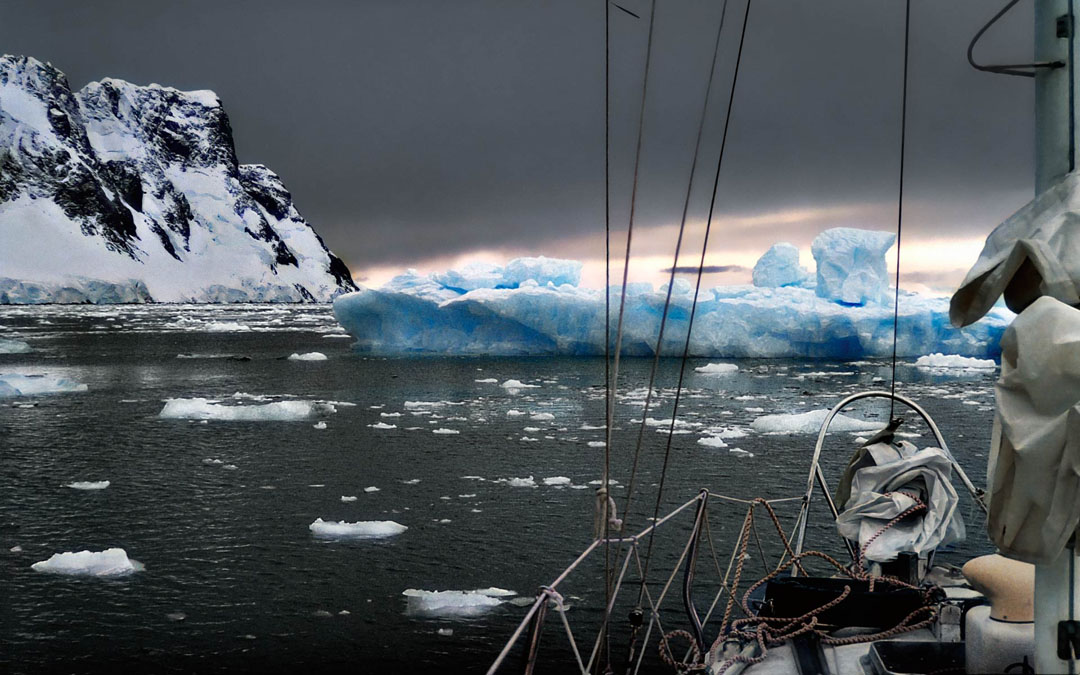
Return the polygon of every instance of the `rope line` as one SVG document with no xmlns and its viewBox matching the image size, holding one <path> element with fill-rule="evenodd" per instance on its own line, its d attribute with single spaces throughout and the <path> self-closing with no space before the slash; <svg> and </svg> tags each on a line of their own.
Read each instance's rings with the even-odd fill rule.
<svg viewBox="0 0 1080 675">
<path fill-rule="evenodd" d="M 900 146 L 898 204 L 897 215 L 896 268 L 894 295 L 894 311 L 891 374 L 889 423 L 892 423 L 895 406 L 896 371 L 897 359 L 898 325 L 898 307 L 900 280 L 901 242 L 903 210 L 904 171 L 906 136 L 906 126 L 909 50 L 910 20 L 910 0 L 905 1 L 904 43 Z"/>
</svg>

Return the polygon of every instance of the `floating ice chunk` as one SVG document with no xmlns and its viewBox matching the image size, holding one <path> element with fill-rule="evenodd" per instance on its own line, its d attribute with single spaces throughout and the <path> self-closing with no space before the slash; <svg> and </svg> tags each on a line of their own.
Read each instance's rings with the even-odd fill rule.
<svg viewBox="0 0 1080 675">
<path fill-rule="evenodd" d="M 820 297 L 849 305 L 863 305 L 880 302 L 888 289 L 888 276 L 885 259 L 885 254 L 896 240 L 894 233 L 846 228 L 833 228 L 820 233 L 812 242 L 812 252 L 817 265 L 817 279 L 816 294 Z"/>
<path fill-rule="evenodd" d="M 141 566 L 135 561 L 129 559 L 125 550 L 121 548 L 110 548 L 96 553 L 88 550 L 53 554 L 48 560 L 35 563 L 31 566 L 35 571 L 69 575 L 106 577 L 127 575 L 139 570 Z"/>
<path fill-rule="evenodd" d="M 555 418 L 554 414 L 550 413 L 535 413 L 530 416 L 530 419 L 534 421 L 553 421 Z"/>
<path fill-rule="evenodd" d="M 524 436 L 522 437 L 521 437 L 520 441 L 525 442 L 539 442 L 539 439 L 534 437 Z"/>
<path fill-rule="evenodd" d="M 408 527 L 393 521 L 370 521 L 348 522 L 344 521 L 330 522 L 317 518 L 309 527 L 310 531 L 317 537 L 330 538 L 384 538 L 398 535 L 406 531 Z"/>
<path fill-rule="evenodd" d="M 930 369 L 953 369 L 976 370 L 994 370 L 998 366 L 993 359 L 982 359 L 936 353 L 919 357 L 914 364 L 916 367 Z"/>
<path fill-rule="evenodd" d="M 400 481 L 404 484 L 408 485 L 412 485 L 417 484 L 421 482 L 421 479 L 416 478 Z"/>
<path fill-rule="evenodd" d="M 737 457 L 753 457 L 754 454 L 737 447 L 729 450 L 729 454 L 733 455 Z"/>
<path fill-rule="evenodd" d="M 253 329 L 249 326 L 236 322 L 210 322 L 203 324 L 194 324 L 192 327 L 196 330 L 202 330 L 208 332 L 249 332 Z"/>
<path fill-rule="evenodd" d="M 26 375 L 10 373 L 0 373 L 0 398 L 20 396 L 29 396 L 49 394 L 87 391 L 87 385 L 76 382 L 67 378 L 41 374 Z"/>
<path fill-rule="evenodd" d="M 537 385 L 525 384 L 518 380 L 514 379 L 509 379 L 500 384 L 501 387 L 510 391 L 531 388 L 538 388 L 541 386 Z"/>
<path fill-rule="evenodd" d="M 394 424 L 390 424 L 382 422 L 377 422 L 366 426 L 371 428 L 383 430 L 394 429 L 398 427 Z"/>
<path fill-rule="evenodd" d="M 235 421 L 300 421 L 337 412 L 335 406 L 329 403 L 301 400 L 278 401 L 259 405 L 222 405 L 205 398 L 178 398 L 168 399 L 158 417 L 169 419 L 181 419 Z"/>
<path fill-rule="evenodd" d="M 410 410 L 428 410 L 432 408 L 437 408 L 445 406 L 447 402 L 439 401 L 405 401 L 404 404 L 405 409 Z"/>
<path fill-rule="evenodd" d="M 476 379 L 475 382 L 478 383 L 493 384 L 498 383 L 497 378 L 484 378 L 482 379 Z"/>
<path fill-rule="evenodd" d="M 526 413 L 515 409 L 511 409 L 506 412 L 506 416 L 510 417 L 514 417 L 526 415 Z"/>
<path fill-rule="evenodd" d="M 222 466 L 222 470 L 226 470 L 233 471 L 238 470 L 238 466 L 234 464 L 226 464 Z"/>
<path fill-rule="evenodd" d="M 380 490 L 381 489 L 376 486 L 369 486 L 364 488 L 364 492 L 367 493 L 372 493 L 380 491 Z"/>
<path fill-rule="evenodd" d="M 348 503 L 357 501 L 358 497 L 354 495 L 352 496 L 344 496 L 344 495 L 340 497 L 341 502 Z"/>
<path fill-rule="evenodd" d="M 722 438 L 716 437 L 702 437 L 697 440 L 697 444 L 714 448 L 725 448 L 729 446 Z"/>
<path fill-rule="evenodd" d="M 440 636 L 453 636 L 453 629 L 447 628 L 440 628 L 435 632 Z"/>
<path fill-rule="evenodd" d="M 413 614 L 458 616 L 467 616 L 481 614 L 505 602 L 505 598 L 513 597 L 516 593 L 502 589 L 494 588 L 463 591 L 428 591 L 409 588 L 402 593 L 407 599 L 407 612 Z"/>
<path fill-rule="evenodd" d="M 400 417 L 402 413 L 398 412 L 387 413 L 385 412 L 381 412 L 380 415 L 382 417 Z"/>
<path fill-rule="evenodd" d="M 321 421 L 313 425 L 313 428 L 317 430 L 324 430 L 328 427 L 325 421 Z"/>
<path fill-rule="evenodd" d="M 66 484 L 65 487 L 80 490 L 101 490 L 109 487 L 111 483 L 107 480 L 101 481 L 76 481 Z"/>
<path fill-rule="evenodd" d="M 292 353 L 287 359 L 291 361 L 324 361 L 328 359 L 326 355 L 320 352 L 311 352 L 307 353 Z"/>
<path fill-rule="evenodd" d="M 203 464 L 208 465 L 220 465 L 224 463 L 221 459 L 213 458 L 203 458 Z"/>
<path fill-rule="evenodd" d="M 779 287 L 804 284 L 810 276 L 806 268 L 799 265 L 799 249 L 788 242 L 780 242 L 773 245 L 757 261 L 752 272 L 753 285 L 759 287 Z"/>
<path fill-rule="evenodd" d="M 18 340 L 0 338 L 0 354 L 18 354 L 31 352 L 33 350 L 28 343 Z"/>
<path fill-rule="evenodd" d="M 599 448 L 607 447 L 605 441 L 590 441 L 586 443 L 588 447 Z"/>
<path fill-rule="evenodd" d="M 508 479 L 498 479 L 498 482 L 503 482 L 512 487 L 538 487 L 532 475 L 525 477 L 512 477 Z"/>
<path fill-rule="evenodd" d="M 749 435 L 747 431 L 738 427 L 720 426 L 702 430 L 702 434 L 713 436 L 727 440 L 741 438 L 745 437 Z"/>
<path fill-rule="evenodd" d="M 543 484 L 547 486 L 570 485 L 572 482 L 569 477 L 561 476 L 554 476 L 541 479 Z"/>
<path fill-rule="evenodd" d="M 820 409 L 797 414 L 781 414 L 765 415 L 757 418 L 751 424 L 751 429 L 759 433 L 772 434 L 804 434 L 817 433 L 829 411 L 825 409 Z M 830 431 L 875 431 L 884 427 L 881 422 L 869 421 L 838 414 L 833 419 L 830 425 Z"/>
<path fill-rule="evenodd" d="M 538 427 L 528 426 L 523 428 L 523 431 L 527 433 L 535 433 L 540 431 L 542 430 Z"/>
<path fill-rule="evenodd" d="M 583 424 L 578 428 L 581 430 L 599 430 L 606 429 L 606 425 L 597 425 Z"/>
<path fill-rule="evenodd" d="M 739 369 L 737 365 L 728 363 L 709 363 L 707 365 L 695 368 L 695 371 L 699 373 L 713 375 L 723 375 L 732 374 L 738 371 Z"/>
<path fill-rule="evenodd" d="M 431 433 L 445 435 L 455 434 L 459 434 L 461 431 L 452 429 L 445 428 L 438 428 L 431 431 L 433 432 Z"/>
</svg>

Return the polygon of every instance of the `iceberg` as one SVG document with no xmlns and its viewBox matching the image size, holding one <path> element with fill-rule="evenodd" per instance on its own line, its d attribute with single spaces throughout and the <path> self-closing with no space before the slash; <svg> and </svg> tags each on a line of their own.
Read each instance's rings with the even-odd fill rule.
<svg viewBox="0 0 1080 675">
<path fill-rule="evenodd" d="M 506 602 L 505 598 L 514 597 L 517 593 L 503 589 L 494 588 L 459 591 L 455 590 L 441 591 L 429 591 L 409 588 L 402 593 L 407 599 L 407 612 L 411 614 L 436 615 L 460 615 L 469 616 L 482 613 Z"/>
<path fill-rule="evenodd" d="M 32 564 L 31 568 L 36 571 L 67 575 L 82 576 L 111 577 L 128 575 L 143 568 L 140 564 L 128 558 L 126 551 L 121 548 L 112 548 L 97 552 L 86 550 L 53 554 L 49 559 Z"/>
<path fill-rule="evenodd" d="M 773 245 L 756 263 L 752 271 L 753 286 L 771 288 L 804 284 L 810 276 L 806 268 L 799 265 L 799 249 L 788 242 L 780 242 Z"/>
<path fill-rule="evenodd" d="M 311 352 L 302 354 L 294 353 L 287 357 L 287 360 L 292 361 L 325 361 L 328 357 L 324 354 L 320 352 Z"/>
<path fill-rule="evenodd" d="M 87 385 L 76 382 L 67 378 L 41 374 L 24 375 L 11 373 L 0 373 L 0 398 L 8 397 L 41 395 L 58 393 L 81 392 L 87 391 Z"/>
<path fill-rule="evenodd" d="M 740 370 L 736 364 L 720 363 L 710 363 L 706 365 L 694 368 L 696 372 L 709 375 L 721 375 L 732 374 Z"/>
<path fill-rule="evenodd" d="M 939 353 L 935 353 L 919 357 L 914 364 L 916 367 L 934 370 L 940 369 L 945 370 L 995 370 L 998 364 L 992 359 L 982 359 L 952 355 L 946 355 Z"/>
<path fill-rule="evenodd" d="M 18 354 L 31 352 L 33 350 L 28 343 L 18 340 L 0 338 L 0 354 Z"/>
<path fill-rule="evenodd" d="M 360 539 L 383 538 L 395 536 L 407 531 L 408 527 L 392 521 L 372 521 L 348 522 L 344 521 L 330 522 L 318 518 L 308 526 L 314 536 L 324 538 L 356 538 Z"/>
<path fill-rule="evenodd" d="M 205 398 L 168 398 L 159 414 L 160 418 L 171 419 L 238 421 L 301 421 L 337 412 L 334 404 L 303 400 L 294 400 L 280 401 L 256 405 L 224 405 Z"/>
<path fill-rule="evenodd" d="M 894 243 L 897 236 L 890 232 L 870 231 L 851 228 L 833 228 L 823 232 L 814 239 L 811 249 L 817 266 L 817 280 L 816 293 L 820 297 L 851 305 L 862 305 L 879 302 L 888 290 L 888 274 L 884 255 Z"/>
<path fill-rule="evenodd" d="M 756 432 L 767 434 L 814 434 L 818 433 L 823 422 L 830 410 L 820 409 L 797 414 L 776 414 L 766 415 L 756 418 L 751 424 L 751 429 Z M 836 414 L 830 424 L 830 431 L 876 431 L 884 427 L 883 423 L 855 418 L 841 414 Z"/>
<path fill-rule="evenodd" d="M 579 287 L 580 264 L 546 259 L 544 264 L 510 261 L 506 268 L 536 275 L 531 279 L 514 278 L 518 286 L 495 285 L 459 271 L 470 283 L 410 270 L 377 289 L 367 288 L 335 298 L 333 307 L 336 318 L 354 339 L 354 350 L 385 355 L 429 353 L 464 355 L 601 355 L 605 353 L 605 290 Z M 709 358 L 805 358 L 856 359 L 891 356 L 893 343 L 893 295 L 890 291 L 884 256 L 894 240 L 894 234 L 839 228 L 823 232 L 814 242 L 818 284 L 771 287 L 744 285 L 720 286 L 700 293 L 689 348 L 690 356 Z M 990 359 L 1000 355 L 999 339 L 1014 316 L 1007 309 L 994 309 L 983 319 L 960 330 L 949 323 L 949 299 L 900 291 L 898 308 L 897 355 L 911 358 L 934 352 Z M 681 355 L 686 338 L 693 295 L 680 283 L 672 295 L 664 342 L 658 347 L 656 341 L 666 294 L 648 284 L 634 283 L 627 288 L 623 343 L 624 356 Z M 502 384 L 510 392 L 530 388 L 515 379 Z M 619 305 L 621 288 L 608 288 L 613 308 Z"/>
</svg>

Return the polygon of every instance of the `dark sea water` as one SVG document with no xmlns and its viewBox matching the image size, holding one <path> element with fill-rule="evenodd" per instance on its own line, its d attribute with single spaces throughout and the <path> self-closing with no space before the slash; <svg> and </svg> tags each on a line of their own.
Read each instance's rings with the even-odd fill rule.
<svg viewBox="0 0 1080 675">
<path fill-rule="evenodd" d="M 411 611 L 402 591 L 504 588 L 528 597 L 555 577 L 591 540 L 594 484 L 600 476 L 605 449 L 587 445 L 602 440 L 604 411 L 603 359 L 517 358 L 368 358 L 352 353 L 327 307 L 239 307 L 0 307 L 0 337 L 24 339 L 34 352 L 0 356 L 0 373 L 60 374 L 88 385 L 85 392 L 0 400 L 0 672 L 389 672 L 437 667 L 446 672 L 484 672 L 527 609 L 509 602 L 471 617 Z M 889 363 L 738 361 L 739 373 L 718 377 L 689 372 L 678 414 L 689 432 L 673 436 L 661 513 L 689 499 L 702 487 L 739 498 L 794 496 L 804 490 L 814 435 L 763 435 L 748 430 L 761 415 L 829 408 L 851 391 L 889 387 Z M 962 466 L 982 486 L 992 418 L 994 372 L 934 374 L 905 363 L 898 366 L 898 391 L 915 399 L 935 417 Z M 283 400 L 330 401 L 337 411 L 319 418 L 297 421 L 193 421 L 159 418 L 166 399 L 196 397 L 247 405 Z M 650 360 L 623 360 L 612 456 L 613 492 L 622 511 Z M 146 569 L 122 578 L 79 578 L 36 572 L 29 566 L 59 552 L 121 547 Z M 715 567 L 725 567 L 746 507 L 713 498 L 709 512 L 718 560 L 702 549 L 694 595 L 703 615 L 719 586 Z M 602 550 L 560 588 L 570 608 L 566 615 L 587 650 L 603 612 Z M 667 437 L 651 426 L 645 431 L 635 504 L 627 518 L 629 530 L 640 531 L 652 514 Z M 648 589 L 658 595 L 686 541 L 692 509 L 657 531 Z M 356 521 L 393 520 L 409 528 L 398 536 L 380 540 L 320 540 L 308 531 L 314 519 Z M 542 645 L 542 672 L 563 672 L 572 664 L 560 620 L 551 611 Z M 955 562 L 989 550 L 982 523 L 965 496 L 970 540 L 941 558 Z M 660 394 L 649 417 L 670 417 L 679 363 L 667 359 L 658 375 Z M 826 472 L 834 483 L 859 434 L 837 432 L 826 445 Z M 838 539 L 818 500 L 807 546 L 838 552 Z M 628 580 L 628 597 L 616 606 L 612 659 L 625 658 L 625 615 L 639 592 Z M 722 425 L 750 432 L 721 449 L 700 445 L 701 430 Z M 663 607 L 664 629 L 686 628 L 679 578 Z M 765 556 L 778 550 L 767 519 L 757 525 Z M 105 490 L 84 491 L 63 487 L 67 482 L 110 480 Z M 888 404 L 868 403 L 853 413 L 884 420 Z M 668 673 L 656 657 L 655 635 L 646 652 L 645 667 Z M 327 361 L 297 362 L 282 357 L 313 351 L 325 353 Z M 479 379 L 536 385 L 516 392 Z M 538 487 L 517 487 L 499 479 L 531 477 Z M 521 670 L 521 648 L 511 653 L 507 673 Z M 178 354 L 243 356 L 249 359 L 178 358 Z M 789 503 L 778 508 L 787 528 L 796 510 Z M 567 477 L 573 486 L 542 484 L 551 477 Z M 746 575 L 762 570 L 756 550 Z"/>
</svg>

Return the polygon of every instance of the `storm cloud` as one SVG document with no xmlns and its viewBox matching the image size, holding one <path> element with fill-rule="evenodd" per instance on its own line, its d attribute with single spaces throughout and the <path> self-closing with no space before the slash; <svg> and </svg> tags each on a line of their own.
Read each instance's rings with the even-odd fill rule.
<svg viewBox="0 0 1080 675">
<path fill-rule="evenodd" d="M 1 50 L 47 60 L 67 74 L 73 87 L 106 77 L 218 92 L 230 116 L 240 161 L 265 163 L 281 175 L 303 213 L 360 277 L 367 267 L 396 265 L 478 249 L 555 253 L 587 241 L 598 248 L 580 255 L 602 256 L 604 216 L 604 2 L 599 0 L 507 1 L 322 0 L 302 3 L 286 0 L 144 2 L 140 0 L 6 0 L 0 30 Z M 717 201 L 718 222 L 711 249 L 766 247 L 779 239 L 805 246 L 822 227 L 838 225 L 893 229 L 896 215 L 904 4 L 901 0 L 753 0 Z M 969 39 L 997 8 L 977 1 L 913 0 L 904 238 L 980 236 L 1031 197 L 1033 82 L 973 71 L 964 56 Z M 679 222 L 721 1 L 685 0 L 658 4 L 640 180 L 638 226 L 666 231 Z M 625 229 L 649 7 L 645 0 L 623 0 L 621 4 L 642 17 L 611 11 L 612 227 Z M 745 0 L 731 0 L 691 203 L 690 222 L 698 227 L 706 213 Z M 1031 3 L 1022 3 L 985 37 L 978 50 L 982 60 L 1014 63 L 1030 60 Z"/>
</svg>

